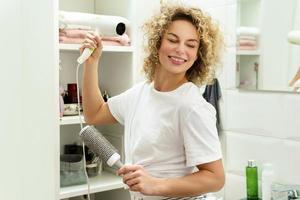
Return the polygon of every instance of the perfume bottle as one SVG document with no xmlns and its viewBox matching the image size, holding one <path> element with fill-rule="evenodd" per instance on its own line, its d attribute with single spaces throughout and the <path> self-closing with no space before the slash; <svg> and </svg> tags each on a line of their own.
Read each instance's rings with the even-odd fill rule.
<svg viewBox="0 0 300 200">
<path fill-rule="evenodd" d="M 247 199 L 250 200 L 257 200 L 258 198 L 258 174 L 257 167 L 254 160 L 248 160 L 248 164 L 246 168 L 246 177 L 247 195 Z"/>
</svg>

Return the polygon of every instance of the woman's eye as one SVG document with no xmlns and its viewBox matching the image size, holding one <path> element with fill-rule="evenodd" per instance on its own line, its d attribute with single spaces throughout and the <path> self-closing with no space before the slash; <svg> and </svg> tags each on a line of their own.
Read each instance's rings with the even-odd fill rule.
<svg viewBox="0 0 300 200">
<path fill-rule="evenodd" d="M 195 48 L 196 46 L 197 45 L 188 44 L 186 45 L 190 48 Z"/>
<path fill-rule="evenodd" d="M 168 41 L 172 43 L 176 43 L 178 41 L 174 39 L 168 39 Z"/>
</svg>

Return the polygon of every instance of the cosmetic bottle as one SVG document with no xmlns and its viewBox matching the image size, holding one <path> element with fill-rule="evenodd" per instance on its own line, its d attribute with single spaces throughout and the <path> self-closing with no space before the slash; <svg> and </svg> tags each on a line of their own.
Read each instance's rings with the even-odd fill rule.
<svg viewBox="0 0 300 200">
<path fill-rule="evenodd" d="M 248 160 L 248 164 L 246 168 L 246 177 L 247 195 L 247 199 L 250 200 L 257 200 L 258 198 L 258 174 L 257 167 L 254 160 Z"/>
<path fill-rule="evenodd" d="M 270 200 L 271 198 L 271 187 L 273 183 L 274 179 L 274 169 L 272 164 L 268 163 L 267 163 L 263 165 L 263 167 L 261 177 L 262 196 L 262 200 Z"/>
</svg>

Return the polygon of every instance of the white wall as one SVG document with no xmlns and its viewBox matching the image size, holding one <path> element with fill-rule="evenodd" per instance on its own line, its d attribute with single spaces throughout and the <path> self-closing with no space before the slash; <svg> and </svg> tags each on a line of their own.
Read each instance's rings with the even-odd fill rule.
<svg viewBox="0 0 300 200">
<path fill-rule="evenodd" d="M 1 92 L 1 97 L 0 101 L 1 105 L 0 126 L 1 124 L 0 138 L 0 158 L 1 156 L 0 175 L 1 179 L 0 184 L 0 199 L 21 199 L 21 195 L 19 192 L 21 189 L 19 182 L 18 176 L 12 176 L 19 171 L 20 164 L 18 148 L 14 147 L 21 143 L 19 136 L 22 130 L 20 126 L 18 126 L 21 121 L 22 117 L 19 112 L 22 110 L 22 99 L 20 98 L 22 78 L 22 73 L 21 60 L 15 58 L 21 58 L 21 53 L 20 48 L 15 48 L 19 46 L 21 39 L 18 37 L 9 40 L 11 37 L 10 33 L 13 32 L 17 33 L 21 31 L 20 22 L 20 1 L 6 1 L 1 3 L 0 11 L 1 15 L 0 20 L 1 24 L 7 24 L 7 20 L 10 19 L 11 26 L 6 28 L 10 28 L 11 32 L 5 31 L 0 31 L 0 37 L 7 39 L 2 40 L 0 48 L 1 62 L 0 84 Z M 3 164 L 7 162 L 7 166 Z M 14 54 L 9 53 L 14 51 Z"/>
<path fill-rule="evenodd" d="M 2 31 L 0 32 L 1 44 L 1 71 L 0 75 L 1 95 L 1 114 L 0 149 L 1 155 L 0 175 L 1 179 L 0 184 L 0 199 L 19 200 L 36 199 L 53 200 L 57 197 L 59 185 L 58 184 L 59 171 L 58 166 L 58 138 L 59 128 L 57 119 L 58 113 L 58 81 L 54 78 L 59 76 L 57 74 L 58 53 L 55 46 L 57 39 L 54 34 L 56 22 L 54 15 L 54 11 L 57 6 L 57 1 L 53 0 L 40 1 L 36 0 L 20 1 L 22 0 L 14 0 L 10 1 L 1 1 L 0 16 Z M 57 102 L 52 100 L 57 98 Z"/>
</svg>

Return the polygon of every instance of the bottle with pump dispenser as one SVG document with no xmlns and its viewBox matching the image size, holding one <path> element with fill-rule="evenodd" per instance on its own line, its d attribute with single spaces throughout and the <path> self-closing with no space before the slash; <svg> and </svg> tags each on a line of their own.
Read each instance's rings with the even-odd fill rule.
<svg viewBox="0 0 300 200">
<path fill-rule="evenodd" d="M 247 195 L 247 199 L 250 200 L 258 200 L 258 172 L 257 167 L 254 160 L 248 160 L 248 164 L 246 168 L 246 177 Z"/>
<path fill-rule="evenodd" d="M 263 165 L 261 180 L 262 192 L 262 200 L 270 200 L 271 198 L 271 187 L 274 180 L 274 169 L 272 164 L 268 163 L 267 163 Z"/>
</svg>

